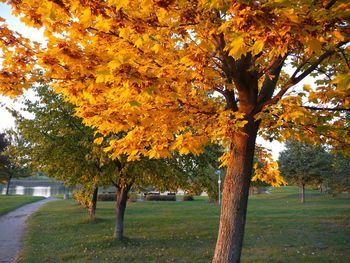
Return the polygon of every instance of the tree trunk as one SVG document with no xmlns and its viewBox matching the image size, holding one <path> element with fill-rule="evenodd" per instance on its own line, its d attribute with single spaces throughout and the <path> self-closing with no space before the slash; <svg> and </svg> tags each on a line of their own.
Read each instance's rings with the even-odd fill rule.
<svg viewBox="0 0 350 263">
<path fill-rule="evenodd" d="M 7 184 L 6 193 L 6 195 L 9 195 L 9 190 L 12 177 L 12 174 L 10 173 Z"/>
<path fill-rule="evenodd" d="M 301 203 L 305 203 L 305 184 L 302 184 L 300 188 L 301 192 Z"/>
<path fill-rule="evenodd" d="M 95 220 L 96 216 L 97 196 L 98 198 L 98 187 L 95 187 L 93 193 L 92 200 L 92 204 L 89 210 L 89 214 L 90 220 Z"/>
<path fill-rule="evenodd" d="M 122 187 L 117 186 L 116 201 L 116 222 L 115 226 L 114 237 L 118 240 L 122 240 L 123 238 L 124 219 L 124 215 L 126 207 L 128 195 L 128 193 L 131 187 L 131 185 Z"/>
<path fill-rule="evenodd" d="M 257 136 L 258 124 L 254 123 L 254 120 L 250 120 L 248 124 L 245 127 L 244 131 L 247 135 L 239 134 L 234 134 L 230 159 L 228 165 L 227 173 L 225 177 L 221 212 L 220 223 L 218 237 L 214 254 L 213 263 L 236 263 L 240 262 L 241 251 L 243 243 L 244 231 L 246 216 L 250 182 L 252 171 L 256 137 Z"/>
</svg>

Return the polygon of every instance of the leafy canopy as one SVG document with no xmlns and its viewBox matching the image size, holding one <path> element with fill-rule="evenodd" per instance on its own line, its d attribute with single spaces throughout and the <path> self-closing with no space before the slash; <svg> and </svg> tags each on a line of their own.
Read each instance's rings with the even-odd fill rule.
<svg viewBox="0 0 350 263">
<path fill-rule="evenodd" d="M 19 133 L 27 144 L 17 148 L 20 154 L 29 158 L 28 163 L 36 170 L 45 172 L 47 176 L 62 180 L 68 185 L 80 185 L 86 190 L 92 190 L 97 186 L 115 185 L 120 188 L 132 184 L 137 188 L 146 185 L 154 185 L 161 189 L 177 189 L 186 178 L 185 174 L 168 161 L 163 159 L 157 160 L 149 160 L 143 157 L 141 160 L 128 162 L 125 157 L 113 160 L 108 155 L 103 149 L 105 145 L 93 144 L 95 131 L 90 127 L 84 126 L 81 119 L 75 116 L 73 105 L 63 101 L 62 96 L 53 92 L 47 85 L 39 85 L 33 88 L 36 94 L 36 101 L 26 100 L 22 110 L 30 114 L 32 118 L 26 118 L 19 112 L 14 112 Z M 108 139 L 123 136 L 119 135 L 111 135 Z"/>
<path fill-rule="evenodd" d="M 44 27 L 48 47 L 41 47 L 7 28 L 5 22 L 1 20 L 0 33 L 0 44 L 3 59 L 0 75 L 0 89 L 2 94 L 17 95 L 32 81 L 37 79 L 35 72 L 39 66 L 56 91 L 61 93 L 77 107 L 76 115 L 84 118 L 84 123 L 96 128 L 103 136 L 124 132 L 126 136 L 110 141 L 108 149 L 115 157 L 127 155 L 129 161 L 145 156 L 156 158 L 170 156 L 171 151 L 199 154 L 207 143 L 212 142 L 230 147 L 234 133 L 238 133 L 247 122 L 247 116 L 253 116 L 260 124 L 260 134 L 266 138 L 282 140 L 289 138 L 306 139 L 313 142 L 349 143 L 349 119 L 344 117 L 343 110 L 349 110 L 350 103 L 349 72 L 349 29 L 350 3 L 346 0 L 333 1 L 329 0 L 318 1 L 304 0 L 291 1 L 281 0 L 276 1 L 168 0 L 78 1 L 1 0 L 11 6 L 14 12 L 28 25 L 39 28 Z M 316 90 L 306 85 L 302 91 L 296 92 L 295 85 L 312 73 L 318 78 Z"/>
</svg>

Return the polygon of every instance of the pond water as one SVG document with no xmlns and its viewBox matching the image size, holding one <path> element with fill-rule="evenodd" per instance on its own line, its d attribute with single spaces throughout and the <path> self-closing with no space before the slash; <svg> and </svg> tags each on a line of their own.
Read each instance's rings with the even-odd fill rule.
<svg viewBox="0 0 350 263">
<path fill-rule="evenodd" d="M 62 185 L 42 186 L 32 186 L 14 185 L 10 185 L 9 192 L 10 195 L 20 195 L 41 196 L 48 197 L 52 196 L 59 195 L 67 193 L 71 193 L 71 189 L 66 188 Z M 0 185 L 0 194 L 3 194 L 2 195 L 6 194 L 6 185 Z"/>
</svg>

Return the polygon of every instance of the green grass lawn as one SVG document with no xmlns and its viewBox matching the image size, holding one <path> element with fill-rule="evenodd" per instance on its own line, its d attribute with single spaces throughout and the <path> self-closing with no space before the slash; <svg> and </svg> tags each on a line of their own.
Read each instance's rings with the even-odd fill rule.
<svg viewBox="0 0 350 263">
<path fill-rule="evenodd" d="M 166 262 L 210 262 L 214 251 L 219 219 L 219 207 L 201 200 L 191 202 L 141 202 L 128 204 L 125 221 L 125 229 L 126 241 L 116 242 L 111 237 L 114 225 L 114 204 L 110 202 L 98 203 L 97 222 L 87 222 L 86 212 L 72 201 L 61 200 L 49 203 L 31 217 L 20 262 L 111 262 L 144 263 L 153 262 L 157 263 Z M 273 189 L 271 194 L 254 196 L 250 199 L 242 262 L 349 262 L 350 254 L 350 195 L 341 195 L 336 198 L 308 190 L 305 204 L 299 204 L 297 188 L 286 187 L 278 189 Z"/>
<path fill-rule="evenodd" d="M 0 195 L 0 215 L 4 214 L 19 207 L 28 203 L 29 203 L 43 199 L 43 197 L 26 196 L 12 195 L 7 195 L 9 196 L 4 195 Z"/>
</svg>

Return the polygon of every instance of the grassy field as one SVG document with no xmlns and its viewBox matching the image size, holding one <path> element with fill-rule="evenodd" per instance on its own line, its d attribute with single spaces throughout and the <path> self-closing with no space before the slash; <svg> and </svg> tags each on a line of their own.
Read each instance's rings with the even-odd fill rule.
<svg viewBox="0 0 350 263">
<path fill-rule="evenodd" d="M 8 196 L 4 195 L 0 195 L 0 215 L 4 214 L 19 207 L 28 203 L 29 203 L 43 199 L 43 197 L 25 196 L 21 196 L 17 195 L 17 196 L 10 195 Z"/>
<path fill-rule="evenodd" d="M 126 240 L 122 242 L 116 242 L 111 237 L 114 224 L 114 204 L 110 202 L 98 203 L 97 222 L 87 222 L 86 213 L 72 201 L 61 200 L 49 203 L 31 217 L 25 239 L 24 249 L 20 259 L 21 263 L 60 262 L 116 262 L 120 263 L 149 262 L 159 263 L 166 262 L 210 262 L 214 250 L 219 219 L 219 207 L 202 199 L 191 202 L 147 202 L 129 203 L 126 214 L 125 230 Z M 297 189 L 292 187 L 286 187 L 279 189 L 273 189 L 271 194 L 252 196 L 249 201 L 248 221 L 246 231 L 242 262 L 345 262 L 349 262 L 350 254 L 350 195 L 342 195 L 335 198 L 312 191 L 307 192 L 305 204 L 299 204 Z"/>
</svg>

